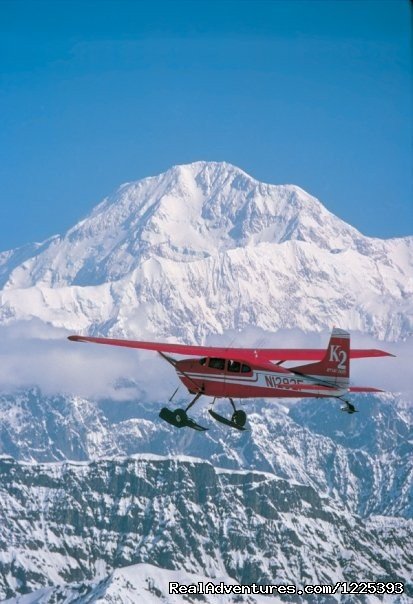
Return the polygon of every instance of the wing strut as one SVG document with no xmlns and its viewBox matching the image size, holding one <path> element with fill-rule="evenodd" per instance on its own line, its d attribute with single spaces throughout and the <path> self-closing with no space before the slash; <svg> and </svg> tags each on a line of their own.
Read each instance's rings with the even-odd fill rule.
<svg viewBox="0 0 413 604">
<path fill-rule="evenodd" d="M 185 372 L 181 369 L 179 371 L 195 386 L 197 394 L 198 392 L 202 394 L 203 391 L 195 381 Z M 177 361 L 171 357 L 170 357 L 161 351 L 158 351 L 158 354 L 162 357 L 176 369 L 176 365 Z"/>
</svg>

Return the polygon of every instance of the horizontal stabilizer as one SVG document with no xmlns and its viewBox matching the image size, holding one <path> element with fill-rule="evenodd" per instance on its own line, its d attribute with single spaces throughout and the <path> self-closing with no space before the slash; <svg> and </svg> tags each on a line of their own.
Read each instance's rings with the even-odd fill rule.
<svg viewBox="0 0 413 604">
<path fill-rule="evenodd" d="M 357 387 L 349 387 L 348 390 L 350 392 L 385 392 L 384 390 L 372 387 L 366 387 L 361 386 Z"/>
</svg>

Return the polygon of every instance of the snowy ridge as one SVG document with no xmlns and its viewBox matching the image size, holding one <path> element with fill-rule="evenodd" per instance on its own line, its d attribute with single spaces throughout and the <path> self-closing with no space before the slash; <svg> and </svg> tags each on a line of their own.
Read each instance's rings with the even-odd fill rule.
<svg viewBox="0 0 413 604">
<path fill-rule="evenodd" d="M 44 397 L 39 391 L 1 398 L 0 442 L 3 449 L 31 463 L 22 463 L 4 453 L 0 458 L 0 516 L 6 519 L 0 529 L 0 586 L 4 597 L 35 590 L 28 602 L 53 603 L 58 596 L 68 602 L 114 601 L 138 602 L 150 575 L 154 601 L 162 601 L 165 582 L 174 569 L 207 577 L 228 576 L 239 582 L 305 582 L 360 577 L 368 580 L 401 577 L 409 589 L 413 568 L 411 550 L 412 530 L 413 446 L 411 409 L 392 395 L 363 397 L 363 413 L 351 418 L 339 413 L 334 403 L 302 400 L 286 413 L 281 405 L 253 402 L 249 409 L 250 433 L 236 434 L 214 425 L 207 435 L 179 432 L 156 419 L 158 408 L 133 402 L 122 405 Z M 162 567 L 148 574 L 142 562 Z M 83 415 L 73 412 L 72 405 L 87 408 Z M 39 465 L 36 458 L 63 460 Z M 383 551 L 383 543 L 391 543 L 391 549 Z M 252 575 L 240 577 L 245 567 Z M 409 602 L 409 594 L 396 602 Z M 12 408 L 22 410 L 12 418 Z M 12 426 L 18 416 L 19 430 Z"/>
<path fill-rule="evenodd" d="M 100 581 L 85 582 L 77 585 L 41 589 L 21 597 L 6 600 L 3 604 L 46 604 L 52 601 L 63 601 L 67 604 L 74 603 L 109 602 L 123 604 L 136 604 L 140 602 L 147 604 L 159 604 L 159 602 L 167 602 L 171 604 L 182 604 L 184 596 L 169 594 L 169 582 L 176 582 L 186 585 L 197 585 L 201 581 L 205 586 L 212 578 L 199 574 L 190 573 L 184 570 L 173 570 L 163 569 L 150 564 L 141 563 L 117 569 Z M 245 597 L 237 595 L 229 595 L 209 594 L 207 595 L 197 595 L 196 601 L 201 603 L 220 604 L 232 604 L 238 602 L 248 602 L 248 604 L 269 604 L 268 597 L 258 595 Z M 214 577 L 213 581 L 218 584 L 222 581 L 227 585 L 239 585 L 239 583 L 227 575 L 219 577 Z"/>
<path fill-rule="evenodd" d="M 202 437 L 187 431 L 178 431 L 158 419 L 160 404 L 144 405 L 138 401 L 118 403 L 109 401 L 95 402 L 62 396 L 47 397 L 37 390 L 29 392 L 0 397 L 0 453 L 11 456 L 23 463 L 64 462 L 69 468 L 72 463 L 86 465 L 89 460 L 121 461 L 126 456 L 149 462 L 167 458 L 189 464 L 202 462 L 214 465 L 215 472 L 232 471 L 260 472 L 275 479 L 288 480 L 291 485 L 304 484 L 316 489 L 319 494 L 332 499 L 341 507 L 360 516 L 380 515 L 413 517 L 413 417 L 404 410 L 403 405 L 395 395 L 365 396 L 359 401 L 361 412 L 351 419 L 339 412 L 339 404 L 333 401 L 298 400 L 286 414 L 281 403 L 252 401 L 244 407 L 248 414 L 250 431 L 240 436 L 207 421 L 205 408 L 199 406 L 197 420 L 211 429 Z"/>
<path fill-rule="evenodd" d="M 406 584 L 406 596 L 413 596 L 413 563 L 409 546 L 413 535 L 413 521 L 398 519 L 395 527 L 349 515 L 330 500 L 320 497 L 314 488 L 254 473 L 217 473 L 211 464 L 162 459 L 156 461 L 140 460 L 97 461 L 84 467 L 61 464 L 23 466 L 14 461 L 1 460 L 2 482 L 0 496 L 2 516 L 7 519 L 1 535 L 0 593 L 5 597 L 12 595 L 16 585 L 10 585 L 10 574 L 20 577 L 19 592 L 25 592 L 49 585 L 92 580 L 100 582 L 112 573 L 113 569 L 140 563 L 212 577 L 228 576 L 243 584 L 306 583 L 311 576 L 311 582 L 323 584 L 343 580 L 399 580 Z M 392 549 L 383 550 L 381 544 L 390 537 Z"/>
</svg>

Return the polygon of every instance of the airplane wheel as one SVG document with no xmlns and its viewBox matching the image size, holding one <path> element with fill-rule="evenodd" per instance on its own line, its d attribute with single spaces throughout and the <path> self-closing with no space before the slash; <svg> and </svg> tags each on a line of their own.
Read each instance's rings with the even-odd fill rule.
<svg viewBox="0 0 413 604">
<path fill-rule="evenodd" d="M 242 410 L 238 410 L 233 413 L 232 417 L 232 421 L 239 426 L 242 427 L 245 425 L 247 417 L 245 412 Z"/>
<path fill-rule="evenodd" d="M 185 410 L 184 409 L 180 409 L 178 408 L 173 412 L 174 416 L 174 418 L 177 424 L 182 425 L 186 423 L 187 419 L 187 415 Z"/>
</svg>

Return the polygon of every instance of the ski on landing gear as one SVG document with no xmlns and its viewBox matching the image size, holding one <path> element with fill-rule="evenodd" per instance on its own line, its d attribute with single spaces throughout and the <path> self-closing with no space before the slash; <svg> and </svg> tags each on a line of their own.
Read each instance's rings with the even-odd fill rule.
<svg viewBox="0 0 413 604">
<path fill-rule="evenodd" d="M 209 409 L 210 415 L 217 421 L 221 423 L 244 432 L 246 430 L 245 426 L 246 420 L 246 413 L 242 410 L 237 410 L 231 397 L 230 399 L 229 399 L 233 409 L 233 414 L 230 420 L 220 415 L 211 409 Z"/>
<path fill-rule="evenodd" d="M 231 427 L 235 428 L 239 430 L 244 431 L 247 429 L 241 425 L 236 421 L 233 419 L 235 414 L 233 414 L 232 419 L 232 420 L 230 420 L 218 414 L 212 410 L 210 408 L 209 412 L 212 417 L 217 421 Z M 240 413 L 246 413 L 244 412 L 240 411 L 242 412 Z"/>
<path fill-rule="evenodd" d="M 159 417 L 177 428 L 188 427 L 198 431 L 205 431 L 209 429 L 204 427 L 188 417 L 187 412 L 191 406 L 192 407 L 202 394 L 202 390 L 196 394 L 193 400 L 189 403 L 185 409 L 181 409 L 179 408 L 172 411 L 165 407 L 160 410 Z M 176 390 L 170 399 L 172 399 L 176 392 Z"/>
<path fill-rule="evenodd" d="M 183 409 L 176 409 L 172 411 L 165 407 L 160 410 L 159 417 L 167 422 L 172 425 L 178 428 L 189 427 L 195 430 L 200 431 L 205 431 L 209 429 L 200 425 L 192 419 L 188 417 L 187 412 Z"/>
</svg>

